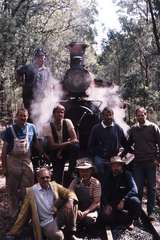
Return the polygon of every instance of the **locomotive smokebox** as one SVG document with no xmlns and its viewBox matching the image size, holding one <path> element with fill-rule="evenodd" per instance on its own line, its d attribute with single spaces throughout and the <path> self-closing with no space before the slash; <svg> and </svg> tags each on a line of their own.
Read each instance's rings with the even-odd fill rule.
<svg viewBox="0 0 160 240">
<path fill-rule="evenodd" d="M 68 69 L 64 77 L 63 84 L 64 89 L 68 92 L 71 97 L 82 97 L 86 96 L 86 91 L 90 85 L 93 79 L 91 74 L 84 66 L 84 55 L 87 44 L 81 43 L 73 42 L 66 46 L 69 49 L 70 53 L 70 69 Z"/>
</svg>

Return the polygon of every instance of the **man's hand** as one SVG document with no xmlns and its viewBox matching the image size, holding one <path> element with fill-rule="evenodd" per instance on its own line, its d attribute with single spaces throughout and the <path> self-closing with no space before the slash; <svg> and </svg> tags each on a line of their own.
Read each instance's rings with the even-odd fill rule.
<svg viewBox="0 0 160 240">
<path fill-rule="evenodd" d="M 68 140 L 70 143 L 71 144 L 79 143 L 78 139 L 72 139 L 74 140 L 69 139 Z"/>
<path fill-rule="evenodd" d="M 124 205 L 125 201 L 123 198 L 117 205 L 117 209 L 119 210 L 123 210 L 124 209 Z"/>
</svg>

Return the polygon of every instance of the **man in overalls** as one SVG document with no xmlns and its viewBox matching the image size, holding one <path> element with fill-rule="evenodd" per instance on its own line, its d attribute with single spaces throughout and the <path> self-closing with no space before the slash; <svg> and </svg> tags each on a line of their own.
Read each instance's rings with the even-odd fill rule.
<svg viewBox="0 0 160 240">
<path fill-rule="evenodd" d="M 10 126 L 3 132 L 1 137 L 4 142 L 2 150 L 2 166 L 3 172 L 6 177 L 6 181 L 8 189 L 9 198 L 10 204 L 10 209 L 9 213 L 11 217 L 15 217 L 17 213 L 19 207 L 20 201 L 25 197 L 25 191 L 26 187 L 31 187 L 34 183 L 34 179 L 33 166 L 31 160 L 31 147 L 33 143 L 37 145 L 35 146 L 40 150 L 37 138 L 37 131 L 35 125 L 27 122 L 28 116 L 28 110 L 21 108 L 23 109 L 18 109 L 16 117 L 16 122 Z"/>
<path fill-rule="evenodd" d="M 93 166 L 90 159 L 86 157 L 78 160 L 77 159 L 77 164 L 76 168 L 78 172 L 78 176 L 73 179 L 69 187 L 70 189 L 76 193 L 79 202 L 78 207 L 78 214 L 77 218 L 78 222 L 81 227 L 83 226 L 87 227 L 92 226 L 92 224 L 96 222 L 99 206 L 100 208 L 101 190 L 101 185 L 98 179 L 97 179 L 92 176 L 93 170 Z"/>
</svg>

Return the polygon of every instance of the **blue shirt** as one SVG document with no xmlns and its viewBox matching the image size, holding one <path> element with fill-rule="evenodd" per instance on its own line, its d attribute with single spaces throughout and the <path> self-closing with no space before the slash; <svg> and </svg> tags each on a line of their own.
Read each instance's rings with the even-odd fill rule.
<svg viewBox="0 0 160 240">
<path fill-rule="evenodd" d="M 43 227 L 47 225 L 49 223 L 54 221 L 53 215 L 54 197 L 53 192 L 50 186 L 49 185 L 48 189 L 43 189 L 39 183 L 32 187 L 34 194 L 36 202 L 39 218 L 40 222 L 40 226 Z"/>
<path fill-rule="evenodd" d="M 31 148 L 33 142 L 37 140 L 37 131 L 35 125 L 30 123 L 26 123 L 23 127 L 21 127 L 16 124 L 14 124 L 12 125 L 16 134 L 17 138 L 22 139 L 24 139 L 26 136 L 27 128 L 28 126 L 28 136 L 29 148 Z M 1 137 L 1 138 L 3 141 L 8 143 L 7 153 L 10 153 L 12 151 L 14 143 L 14 138 L 13 134 L 11 130 L 11 125 L 9 128 L 8 126 L 6 130 L 2 132 Z"/>
<path fill-rule="evenodd" d="M 97 124 L 92 128 L 91 133 L 89 138 L 88 149 L 92 157 L 95 157 L 96 155 L 107 160 L 108 160 L 113 156 L 117 155 L 121 146 L 125 148 L 127 144 L 127 142 L 126 138 L 122 129 L 119 125 L 114 122 L 109 126 L 105 126 L 103 122 L 98 124 Z"/>
</svg>

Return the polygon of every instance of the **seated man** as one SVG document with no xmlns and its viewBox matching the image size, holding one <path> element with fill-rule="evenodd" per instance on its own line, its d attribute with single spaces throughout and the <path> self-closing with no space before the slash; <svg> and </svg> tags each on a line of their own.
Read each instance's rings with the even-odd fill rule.
<svg viewBox="0 0 160 240">
<path fill-rule="evenodd" d="M 67 160 L 69 162 L 68 176 L 67 181 L 70 183 L 72 176 L 74 169 L 75 171 L 76 161 L 77 157 L 78 159 L 79 147 L 79 143 L 73 124 L 70 119 L 64 119 L 65 110 L 64 106 L 63 106 L 59 104 L 53 109 L 53 118 L 51 123 L 45 128 L 44 133 L 48 143 L 50 149 L 51 155 L 51 161 L 53 165 L 54 171 L 54 177 L 56 182 L 61 183 L 62 183 L 63 179 L 63 176 L 64 166 Z"/>
<path fill-rule="evenodd" d="M 69 190 L 58 184 L 54 181 L 51 182 L 51 175 L 50 171 L 46 168 L 41 168 L 38 173 L 38 183 L 27 189 L 27 193 L 23 204 L 17 219 L 14 225 L 9 232 L 8 235 L 14 236 L 16 237 L 21 231 L 23 226 L 27 221 L 28 219 L 32 218 L 32 222 L 34 235 L 35 240 L 42 240 L 42 232 L 46 236 L 48 240 L 58 240 L 64 239 L 63 232 L 60 230 L 62 226 L 65 226 L 65 230 L 67 239 L 71 240 L 76 238 L 74 235 L 76 220 L 77 210 L 76 203 L 78 202 L 75 193 Z"/>
<path fill-rule="evenodd" d="M 103 222 L 108 225 L 122 223 L 121 220 L 123 221 L 126 218 L 122 218 L 123 214 L 127 211 L 128 212 L 127 216 L 129 229 L 132 230 L 134 226 L 133 224 L 133 220 L 137 220 L 140 214 L 140 201 L 138 198 L 138 194 L 137 187 L 133 178 L 130 172 L 124 169 L 124 165 L 125 163 L 120 157 L 116 156 L 116 157 L 111 158 L 111 171 L 110 173 L 105 180 L 103 186 L 102 190 L 101 207 L 101 213 L 99 219 L 101 223 Z"/>
<path fill-rule="evenodd" d="M 92 178 L 93 166 L 89 158 L 82 158 L 77 161 L 77 165 L 76 167 L 78 171 L 78 175 L 71 183 L 69 189 L 74 191 L 76 194 L 78 198 L 79 203 L 78 208 L 78 212 L 77 219 L 81 227 L 82 226 L 89 227 L 91 223 L 95 223 L 98 215 L 97 211 L 100 206 L 101 190 L 101 186 L 100 181 L 93 177 Z"/>
</svg>

